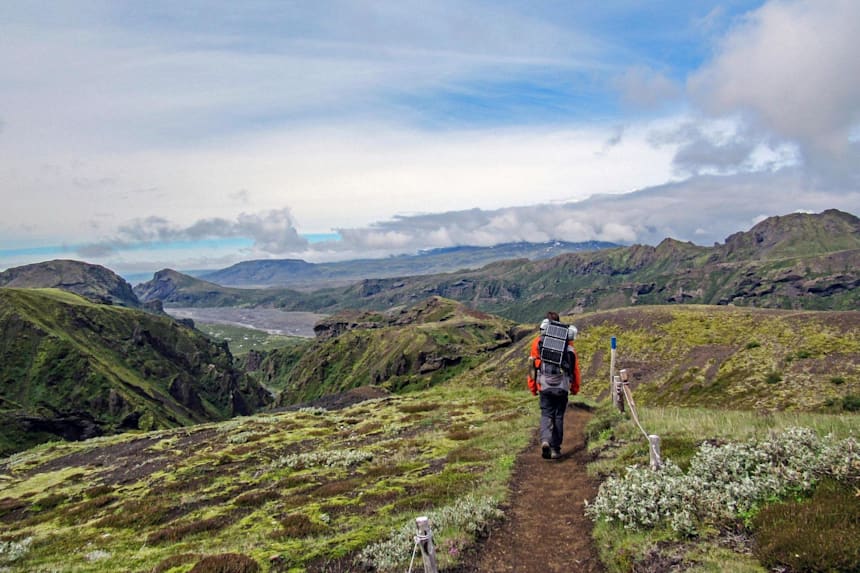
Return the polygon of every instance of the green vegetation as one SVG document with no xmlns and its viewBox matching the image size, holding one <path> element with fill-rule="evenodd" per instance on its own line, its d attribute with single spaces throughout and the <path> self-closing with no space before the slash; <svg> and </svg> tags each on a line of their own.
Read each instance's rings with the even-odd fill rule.
<svg viewBox="0 0 860 573">
<path fill-rule="evenodd" d="M 270 333 L 256 329 L 218 323 L 206 323 L 198 320 L 194 322 L 196 328 L 214 340 L 226 342 L 232 354 L 238 358 L 246 355 L 251 351 L 267 352 L 277 349 L 303 347 L 307 345 L 309 340 L 305 338 Z"/>
<path fill-rule="evenodd" d="M 795 571 L 827 570 L 832 571 L 854 571 L 860 563 L 860 505 L 856 487 L 836 481 L 827 481 L 818 486 L 810 497 L 771 504 L 763 508 L 755 517 L 752 524 L 755 541 L 755 553 L 763 565 L 768 568 L 787 567 Z"/>
<path fill-rule="evenodd" d="M 639 408 L 640 419 L 648 432 L 660 435 L 665 466 L 659 473 L 646 468 L 649 458 L 648 446 L 637 426 L 604 404 L 589 424 L 590 448 L 596 459 L 589 471 L 607 478 L 601 487 L 601 493 L 588 510 L 598 519 L 593 534 L 609 571 L 626 571 L 668 558 L 685 561 L 696 571 L 721 570 L 764 571 L 763 567 L 742 554 L 720 549 L 728 542 L 727 532 L 733 532 L 733 544 L 761 547 L 761 562 L 769 567 L 804 565 L 795 570 L 851 571 L 844 563 L 857 563 L 857 545 L 840 543 L 846 521 L 860 524 L 860 502 L 846 498 L 860 485 L 860 417 L 779 411 L 765 416 L 754 412 L 676 408 L 672 407 Z M 811 516 L 786 529 L 780 519 L 806 514 Z M 841 503 L 841 511 L 828 522 L 821 516 L 830 515 L 830 505 Z M 839 503 L 828 492 L 834 488 L 839 492 Z M 781 499 L 797 505 L 782 507 Z"/>
<path fill-rule="evenodd" d="M 536 423 L 536 405 L 526 393 L 487 388 L 444 385 L 425 391 L 367 401 L 338 411 L 310 407 L 287 413 L 238 418 L 226 422 L 83 442 L 45 445 L 0 461 L 4 490 L 0 509 L 0 566 L 11 572 L 61 568 L 84 572 L 127 570 L 215 570 L 218 562 L 244 563 L 247 569 L 290 571 L 320 570 L 327 564 L 340 563 L 349 571 L 354 560 L 371 560 L 386 571 L 390 564 L 408 564 L 412 542 L 398 544 L 398 532 L 414 526 L 414 517 L 432 510 L 448 517 L 437 533 L 437 543 L 464 548 L 499 515 L 515 453 L 524 447 Z M 360 554 L 363 547 L 384 543 L 385 551 Z M 447 437 L 456 428 L 469 428 L 469 436 Z M 444 554 L 443 563 L 453 563 L 454 555 Z"/>
<path fill-rule="evenodd" d="M 235 414 L 249 413 L 268 402 L 268 395 L 258 384 L 236 371 L 227 348 L 165 316 L 154 315 L 142 311 L 94 303 L 69 292 L 52 289 L 23 289 L 1 288 L 0 293 L 0 420 L 0 454 L 7 454 L 51 438 L 79 439 L 124 430 L 165 428 L 227 418 Z"/>
<path fill-rule="evenodd" d="M 508 332 L 514 324 L 500 318 L 468 310 L 461 304 L 437 296 L 400 311 L 386 323 L 367 328 L 356 328 L 326 339 L 318 339 L 299 353 L 292 349 L 272 351 L 262 362 L 258 379 L 268 387 L 284 387 L 278 401 L 280 405 L 299 403 L 361 386 L 374 385 L 390 391 L 407 391 L 428 388 L 458 376 L 491 357 L 494 351 L 513 344 Z M 330 320 L 337 322 L 337 315 Z"/>
</svg>

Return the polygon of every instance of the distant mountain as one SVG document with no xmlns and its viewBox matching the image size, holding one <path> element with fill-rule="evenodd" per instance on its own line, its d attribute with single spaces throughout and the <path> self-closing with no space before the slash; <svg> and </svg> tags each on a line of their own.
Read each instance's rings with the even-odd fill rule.
<svg viewBox="0 0 860 573">
<path fill-rule="evenodd" d="M 152 280 L 134 286 L 134 292 L 140 300 L 148 302 L 158 300 L 166 304 L 178 307 L 191 306 L 214 307 L 237 306 L 271 306 L 276 303 L 283 305 L 295 300 L 303 300 L 307 296 L 288 289 L 258 289 L 225 287 L 214 283 L 187 275 L 171 269 L 164 269 L 155 273 Z"/>
<path fill-rule="evenodd" d="M 854 215 L 836 210 L 828 210 L 818 215 L 797 213 L 784 216 L 770 217 L 757 224 L 747 232 L 740 232 L 729 236 L 720 250 L 723 257 L 730 261 L 778 259 L 814 256 L 842 251 L 860 249 L 860 220 Z"/>
<path fill-rule="evenodd" d="M 656 246 L 638 245 L 572 253 L 537 260 L 515 259 L 498 261 L 478 269 L 436 274 L 366 279 L 345 287 L 303 292 L 268 289 L 210 289 L 205 292 L 180 286 L 164 303 L 201 306 L 220 304 L 276 306 L 285 310 L 305 310 L 326 313 L 347 309 L 380 310 L 413 304 L 430 296 L 440 296 L 515 320 L 536 321 L 550 308 L 573 313 L 638 305 L 694 303 L 796 309 L 854 309 L 860 305 L 860 218 L 832 209 L 819 214 L 797 214 L 766 219 L 748 231 L 731 235 L 724 244 L 706 247 L 667 238 Z M 136 291 L 143 301 L 151 298 L 142 290 Z"/>
<path fill-rule="evenodd" d="M 0 452 L 0 456 L 51 438 L 79 439 L 127 430 L 174 427 L 251 413 L 269 402 L 268 392 L 234 368 L 227 345 L 214 343 L 204 335 L 169 318 L 136 310 L 93 303 L 77 295 L 55 289 L 0 288 Z"/>
<path fill-rule="evenodd" d="M 0 287 L 29 288 L 57 288 L 78 294 L 94 302 L 137 308 L 141 305 L 130 284 L 112 271 L 101 266 L 73 260 L 53 260 L 9 269 L 0 273 Z"/>
<path fill-rule="evenodd" d="M 379 259 L 364 259 L 327 263 L 311 263 L 295 259 L 245 261 L 222 270 L 200 274 L 199 278 L 225 286 L 258 288 L 265 287 L 319 288 L 345 285 L 364 279 L 441 273 L 464 269 L 475 269 L 495 261 L 518 258 L 536 260 L 548 258 L 564 253 L 596 250 L 619 246 L 609 242 L 591 241 L 574 243 L 558 241 L 539 243 L 522 242 L 502 244 L 490 247 L 460 246 L 428 250 L 415 255 L 402 255 Z"/>
</svg>

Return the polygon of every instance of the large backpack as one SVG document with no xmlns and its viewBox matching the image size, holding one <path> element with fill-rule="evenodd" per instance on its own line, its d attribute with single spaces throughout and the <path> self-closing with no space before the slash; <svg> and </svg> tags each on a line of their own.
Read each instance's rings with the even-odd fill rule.
<svg viewBox="0 0 860 573">
<path fill-rule="evenodd" d="M 576 357 L 569 347 L 569 326 L 556 321 L 550 321 L 544 332 L 539 338 L 538 346 L 539 356 L 541 360 L 540 372 L 549 376 L 556 376 L 563 373 L 569 377 L 574 370 Z"/>
</svg>

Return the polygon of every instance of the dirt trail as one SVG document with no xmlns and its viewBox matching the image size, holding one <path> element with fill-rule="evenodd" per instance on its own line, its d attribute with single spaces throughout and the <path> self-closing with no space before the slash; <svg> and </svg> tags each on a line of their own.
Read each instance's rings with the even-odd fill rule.
<svg viewBox="0 0 860 573">
<path fill-rule="evenodd" d="M 524 573 L 590 573 L 604 571 L 591 540 L 592 523 L 584 514 L 584 499 L 594 499 L 597 488 L 596 480 L 591 479 L 586 472 L 587 457 L 584 428 L 590 413 L 570 406 L 565 415 L 565 432 L 561 458 L 557 460 L 546 460 L 541 457 L 536 431 L 528 448 L 518 456 L 511 485 L 510 507 L 506 511 L 507 519 L 490 533 L 489 537 L 481 546 L 470 570 L 481 573 L 509 572 Z"/>
</svg>

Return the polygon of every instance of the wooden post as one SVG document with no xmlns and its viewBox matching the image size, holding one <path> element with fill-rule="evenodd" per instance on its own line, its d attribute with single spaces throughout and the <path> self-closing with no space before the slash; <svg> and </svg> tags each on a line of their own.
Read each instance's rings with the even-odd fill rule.
<svg viewBox="0 0 860 573">
<path fill-rule="evenodd" d="M 610 369 L 610 384 L 612 388 L 614 384 L 615 371 L 616 351 L 616 337 L 612 336 L 611 339 L 611 346 Z"/>
<path fill-rule="evenodd" d="M 616 350 L 617 342 L 616 337 L 612 336 L 611 339 L 610 375 L 610 393 L 613 404 L 620 412 L 624 412 L 624 399 L 622 394 L 622 390 L 619 377 L 615 374 L 616 362 Z"/>
<path fill-rule="evenodd" d="M 428 517 L 423 516 L 416 518 L 416 522 L 418 533 L 416 536 L 416 542 L 419 546 L 421 550 L 425 573 L 438 573 L 435 549 L 432 539 L 432 533 Z"/>
<path fill-rule="evenodd" d="M 650 435 L 648 436 L 650 448 L 650 468 L 655 471 L 660 469 L 662 465 L 660 446 L 660 439 L 658 435 Z"/>
<path fill-rule="evenodd" d="M 625 410 L 624 402 L 623 385 L 621 377 L 616 375 L 613 380 L 612 389 L 612 397 L 613 403 L 618 410 L 623 413 Z"/>
</svg>

